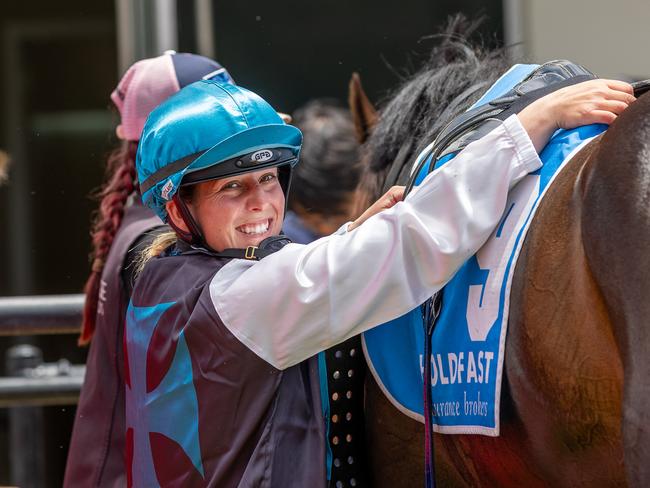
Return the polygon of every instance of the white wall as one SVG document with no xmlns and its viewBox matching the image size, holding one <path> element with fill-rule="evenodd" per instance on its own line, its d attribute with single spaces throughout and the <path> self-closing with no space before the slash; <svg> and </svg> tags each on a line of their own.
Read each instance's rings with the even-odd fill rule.
<svg viewBox="0 0 650 488">
<path fill-rule="evenodd" d="M 523 50 L 527 58 L 537 62 L 560 58 L 570 59 L 586 66 L 598 75 L 607 77 L 628 76 L 635 78 L 650 78 L 650 0 L 504 0 L 506 40 L 512 42 L 523 41 Z"/>
</svg>

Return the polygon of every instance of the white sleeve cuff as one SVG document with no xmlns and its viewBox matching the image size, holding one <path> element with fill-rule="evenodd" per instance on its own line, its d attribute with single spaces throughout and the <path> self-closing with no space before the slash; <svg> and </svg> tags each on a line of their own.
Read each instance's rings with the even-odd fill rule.
<svg viewBox="0 0 650 488">
<path fill-rule="evenodd" d="M 504 121 L 504 128 L 513 141 L 517 151 L 517 155 L 523 167 L 529 172 L 535 171 L 541 167 L 542 163 L 536 150 L 528 134 L 522 125 L 517 115 L 513 114 Z"/>
</svg>

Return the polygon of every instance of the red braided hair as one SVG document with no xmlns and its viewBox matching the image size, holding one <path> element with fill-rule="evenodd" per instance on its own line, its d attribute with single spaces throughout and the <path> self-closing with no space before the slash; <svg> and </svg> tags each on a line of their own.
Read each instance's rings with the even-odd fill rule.
<svg viewBox="0 0 650 488">
<path fill-rule="evenodd" d="M 99 298 L 101 275 L 109 252 L 116 234 L 121 224 L 127 199 L 137 188 L 135 161 L 138 141 L 124 141 L 121 147 L 117 148 L 108 156 L 105 182 L 96 195 L 101 200 L 93 222 L 91 234 L 93 248 L 90 256 L 91 260 L 91 271 L 84 288 L 85 298 L 81 335 L 78 340 L 79 345 L 85 345 L 89 343 L 95 330 L 96 318 Z"/>
</svg>

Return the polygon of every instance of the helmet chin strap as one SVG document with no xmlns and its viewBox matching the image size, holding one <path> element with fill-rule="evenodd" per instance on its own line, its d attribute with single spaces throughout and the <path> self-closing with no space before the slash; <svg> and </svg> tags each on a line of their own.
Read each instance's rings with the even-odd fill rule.
<svg viewBox="0 0 650 488">
<path fill-rule="evenodd" d="M 179 211 L 181 217 L 186 226 L 189 231 L 184 231 L 174 224 L 173 220 L 170 218 L 168 223 L 179 236 L 183 240 L 189 244 L 203 247 L 209 250 L 213 251 L 208 245 L 198 224 L 192 215 L 184 200 L 176 193 L 172 198 L 172 199 Z"/>
</svg>

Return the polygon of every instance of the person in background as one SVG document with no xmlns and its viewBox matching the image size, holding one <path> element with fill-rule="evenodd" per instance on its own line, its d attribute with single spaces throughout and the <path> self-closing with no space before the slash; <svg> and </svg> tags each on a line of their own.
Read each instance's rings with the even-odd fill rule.
<svg viewBox="0 0 650 488">
<path fill-rule="evenodd" d="M 0 150 L 0 185 L 4 184 L 8 178 L 8 174 L 10 163 L 10 159 L 8 154 L 4 151 Z"/>
<path fill-rule="evenodd" d="M 309 102 L 293 113 L 293 124 L 300 129 L 304 137 L 304 141 L 299 164 L 294 172 L 288 206 L 289 210 L 285 218 L 283 231 L 293 242 L 306 244 L 316 239 L 333 233 L 344 223 L 353 219 L 352 212 L 356 189 L 361 171 L 358 143 L 355 136 L 353 123 L 348 110 L 340 107 L 332 100 L 318 99 Z"/>
<path fill-rule="evenodd" d="M 160 56 L 139 61 L 129 68 L 110 97 L 120 115 L 120 122 L 115 131 L 121 145 L 108 156 L 106 179 L 99 193 L 101 200 L 91 233 L 93 246 L 91 271 L 85 286 L 85 302 L 80 345 L 90 344 L 84 381 L 77 409 L 67 461 L 64 482 L 65 487 L 121 487 L 127 485 L 124 462 L 125 436 L 125 421 L 123 331 L 126 312 L 133 284 L 133 262 L 140 248 L 147 245 L 154 231 L 163 225 L 162 221 L 141 203 L 135 168 L 135 158 L 142 129 L 148 115 L 159 104 L 188 84 L 203 79 L 217 79 L 225 83 L 234 82 L 227 71 L 215 61 L 199 55 L 169 51 Z"/>
</svg>

